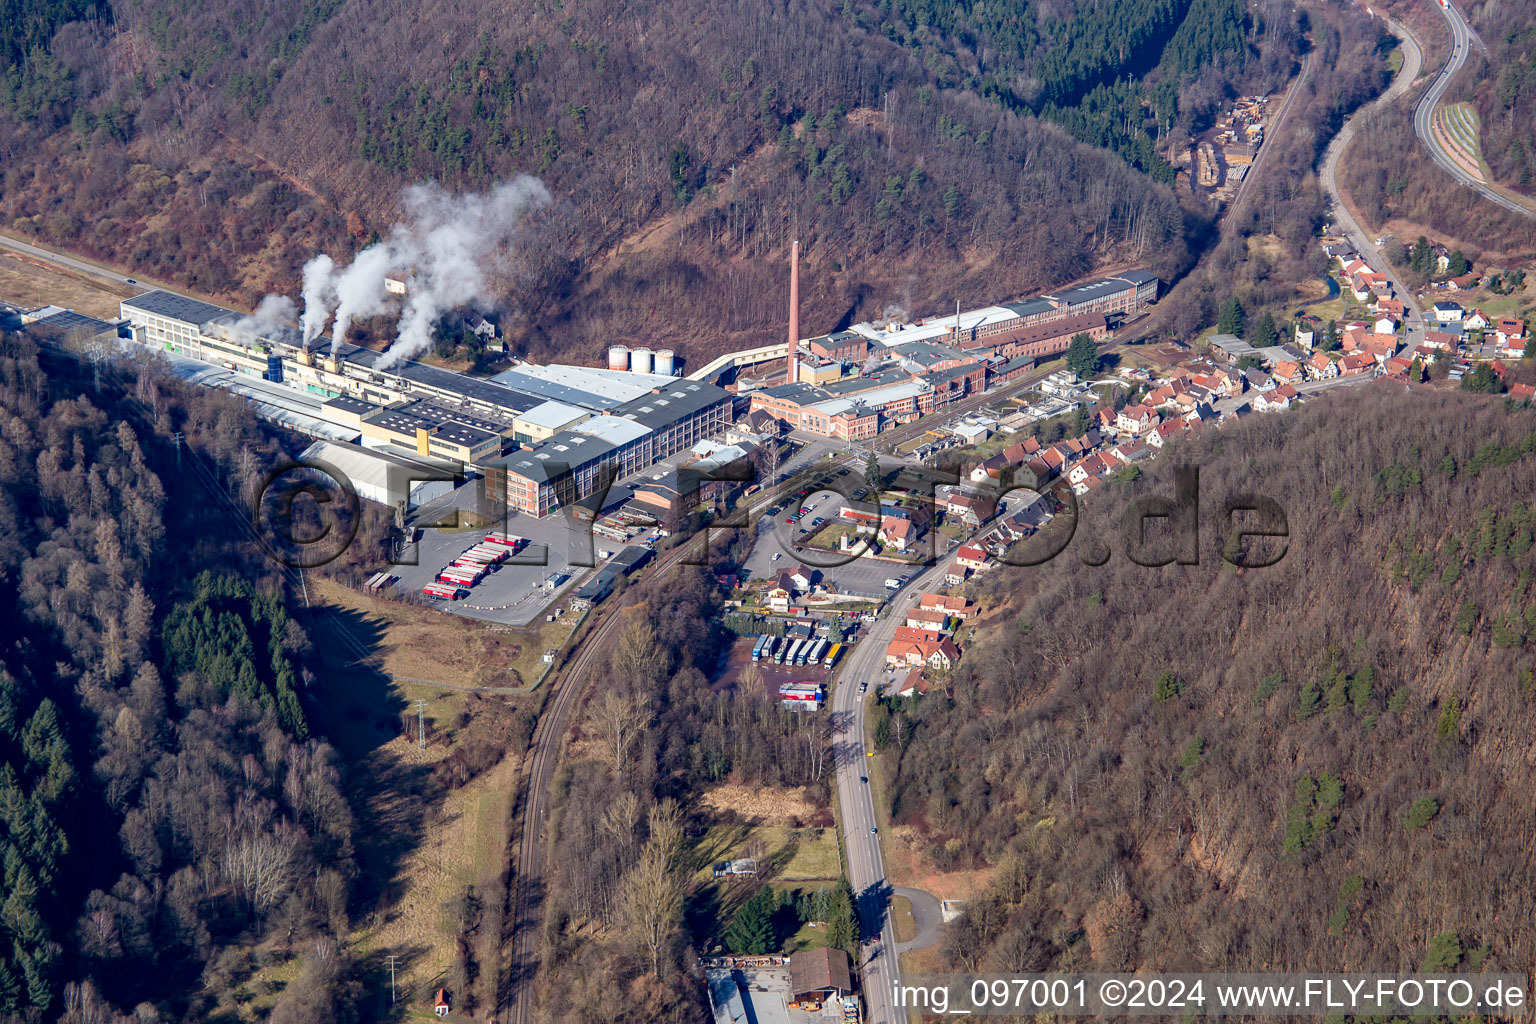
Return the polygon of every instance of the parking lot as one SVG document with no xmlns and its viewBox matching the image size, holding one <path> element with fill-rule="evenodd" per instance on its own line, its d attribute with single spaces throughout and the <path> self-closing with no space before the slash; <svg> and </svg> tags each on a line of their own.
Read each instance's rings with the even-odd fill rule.
<svg viewBox="0 0 1536 1024">
<path fill-rule="evenodd" d="M 535 621 L 549 603 L 561 599 L 593 570 L 582 562 L 602 562 L 597 552 L 617 546 L 566 516 L 552 516 L 541 520 L 513 513 L 502 526 L 490 527 L 530 539 L 517 554 L 494 569 L 461 600 L 431 602 L 442 609 L 472 618 L 519 626 Z M 454 523 L 454 510 L 476 508 L 479 481 L 470 481 L 450 494 L 417 509 L 408 523 L 422 528 L 419 541 L 401 557 L 403 561 L 416 563 L 392 566 L 388 570 L 399 578 L 395 586 L 400 592 L 420 595 L 421 587 L 436 579 L 437 572 L 461 553 L 481 541 L 489 529 L 458 528 Z"/>
<path fill-rule="evenodd" d="M 817 571 L 815 582 L 833 587 L 839 593 L 883 600 L 891 594 L 884 583 L 888 579 L 914 574 L 919 567 L 875 558 L 853 557 L 833 549 L 814 547 L 803 543 L 811 534 L 801 532 L 819 517 L 828 520 L 819 530 L 847 521 L 838 520 L 838 511 L 845 499 L 832 491 L 821 491 L 808 496 L 800 502 L 811 511 L 795 525 L 784 522 L 797 508 L 792 501 L 776 514 L 761 518 L 756 524 L 753 548 L 743 567 L 743 577 L 750 579 L 768 579 L 798 563 Z M 936 532 L 930 532 L 919 544 L 919 556 L 929 551 L 926 545 L 932 540 L 934 557 L 940 557 L 954 546 L 950 539 Z"/>
</svg>

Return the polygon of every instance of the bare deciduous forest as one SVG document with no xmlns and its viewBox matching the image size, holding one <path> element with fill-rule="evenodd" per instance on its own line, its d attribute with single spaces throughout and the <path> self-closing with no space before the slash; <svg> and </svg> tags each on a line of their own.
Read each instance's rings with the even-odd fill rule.
<svg viewBox="0 0 1536 1024">
<path fill-rule="evenodd" d="M 1448 961 L 1526 973 L 1536 958 L 1532 924 L 1536 835 L 1527 792 L 1536 704 L 1532 651 L 1536 638 L 1536 515 L 1528 501 L 1536 468 L 1536 413 L 1482 397 L 1376 390 L 1346 400 L 1331 397 L 1285 417 L 1262 416 L 1182 442 L 1137 481 L 1092 496 L 1082 514 L 1083 528 L 1063 555 L 1036 569 L 999 568 L 977 585 L 986 623 L 947 688 L 896 712 L 892 819 L 916 827 L 928 863 L 949 870 L 996 866 L 996 878 L 947 936 L 948 960 L 963 969 L 1416 970 L 1455 949 Z M 1178 464 L 1200 467 L 1200 565 L 1145 568 L 1128 560 L 1117 520 L 1134 495 L 1172 494 Z M 1289 520 L 1288 548 L 1277 566 L 1237 571 L 1221 553 L 1252 560 L 1271 539 L 1232 544 L 1222 523 L 1222 501 L 1241 492 L 1276 498 Z M 1101 568 L 1082 563 L 1095 534 L 1114 554 Z"/>
<path fill-rule="evenodd" d="M 1020 37 L 1007 19 L 935 33 L 913 30 L 928 14 L 799 0 L 770 4 L 535 4 L 512 19 L 469 5 L 398 6 L 313 0 L 271 7 L 234 2 L 172 7 L 150 0 L 103 6 L 27 0 L 29 30 L 4 39 L 10 68 L 0 79 L 0 217 L 8 228 L 99 256 L 213 296 L 249 304 L 266 289 L 294 289 L 300 266 L 320 247 L 346 255 L 389 226 L 401 186 L 426 177 L 466 190 L 524 171 L 542 177 L 558 195 L 505 298 L 514 338 L 526 352 L 591 357 L 613 339 L 663 343 L 694 359 L 776 337 L 785 300 L 783 260 L 792 237 L 806 244 L 806 322 L 827 329 L 895 307 L 914 314 L 1028 294 L 1110 266 L 1145 265 L 1167 279 L 1186 271 L 1210 224 L 1206 204 L 1170 192 L 1162 148 L 1206 124 L 1229 95 L 1276 88 L 1296 69 L 1306 22 L 1283 3 L 1262 3 L 1251 16 L 1229 0 L 1171 0 L 1155 5 L 1024 8 L 1031 31 Z"/>
<path fill-rule="evenodd" d="M 185 435 L 184 459 L 200 458 L 237 503 L 241 486 L 274 457 L 273 443 L 240 399 L 163 378 L 148 359 L 96 382 L 91 371 L 20 336 L 6 336 L 0 343 L 0 612 L 7 625 L 0 651 L 0 847 L 6 884 L 0 930 L 0 1020 L 91 1022 L 208 1019 L 215 1002 L 263 968 L 288 966 L 270 1020 L 354 1020 L 355 972 L 342 946 L 354 900 L 353 822 L 339 758 L 309 724 L 304 695 L 313 679 L 313 647 L 306 628 L 290 614 L 270 564 L 242 552 L 234 530 L 222 538 L 207 531 L 208 495 L 166 440 L 173 429 Z"/>
</svg>

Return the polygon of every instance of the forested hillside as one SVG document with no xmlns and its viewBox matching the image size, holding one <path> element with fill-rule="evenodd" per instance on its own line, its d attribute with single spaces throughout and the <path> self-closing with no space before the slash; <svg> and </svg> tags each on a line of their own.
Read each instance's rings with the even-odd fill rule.
<svg viewBox="0 0 1536 1024">
<path fill-rule="evenodd" d="M 401 186 L 426 177 L 468 190 L 524 172 L 540 176 L 558 197 L 530 251 L 529 270 L 507 295 L 515 338 L 537 350 L 592 355 L 614 338 L 664 342 L 693 356 L 777 336 L 785 298 L 784 259 L 793 236 L 805 243 L 807 323 L 819 329 L 895 306 L 915 313 L 947 307 L 958 294 L 982 303 L 1081 277 L 1100 265 L 1141 263 L 1170 278 L 1189 265 L 1188 238 L 1208 212 L 1182 208 L 1164 185 L 1166 166 L 1150 145 L 1201 125 L 1231 91 L 1277 87 L 1294 66 L 1302 24 L 1286 4 L 1247 9 L 1231 0 L 1023 5 L 974 26 L 950 4 L 870 9 L 818 0 L 726 4 L 534 3 L 512 17 L 482 4 L 385 5 L 364 0 L 291 0 L 277 5 L 126 0 L 111 7 L 27 0 L 28 30 L 7 38 L 9 67 L 0 78 L 0 224 L 213 294 L 248 303 L 267 288 L 294 289 L 300 265 L 321 246 L 346 255 L 389 226 Z M 1141 174 L 1106 150 L 1075 143 L 1035 111 L 1148 171 Z"/>
<path fill-rule="evenodd" d="M 1278 89 L 1293 72 L 1304 23 L 1289 4 L 1265 3 L 1256 8 L 1256 18 L 1243 0 L 1130 0 L 1077 4 L 966 5 L 946 0 L 899 0 L 856 8 L 855 20 L 861 25 L 920 51 L 942 84 L 974 89 L 1013 108 L 1030 110 L 1066 127 L 1077 138 L 1114 151 L 1158 181 L 1173 182 L 1173 169 L 1165 158 L 1168 144 L 1182 142 L 1209 125 L 1220 104 L 1235 90 L 1264 93 Z"/>
<path fill-rule="evenodd" d="M 1478 109 L 1483 127 L 1481 141 L 1484 157 L 1499 182 L 1528 193 L 1536 186 L 1536 4 L 1526 0 L 1485 1 L 1468 5 L 1468 15 L 1489 51 L 1479 59 L 1476 54 L 1456 86 L 1467 89 Z"/>
<path fill-rule="evenodd" d="M 209 535 L 209 496 L 179 465 L 166 438 L 173 428 L 186 436 L 185 458 L 207 459 L 220 477 L 264 461 L 271 449 L 239 399 L 165 383 L 146 365 L 98 390 L 88 369 L 10 336 L 0 339 L 0 647 L 0 855 L 5 879 L 0 911 L 0 1020 L 109 1022 L 132 1010 L 134 1022 L 209 1019 L 214 1004 L 256 971 L 258 945 L 267 966 L 291 964 L 272 1021 L 350 1020 L 351 968 L 337 941 L 345 935 L 353 862 L 351 813 L 342 791 L 342 769 L 332 749 L 310 731 L 302 695 L 311 677 L 311 642 L 263 563 L 244 559 L 233 543 Z"/>
<path fill-rule="evenodd" d="M 898 764 L 891 791 L 894 822 L 912 829 L 925 862 L 943 870 L 996 869 L 948 938 L 948 960 L 969 970 L 1433 970 L 1461 965 L 1526 972 L 1536 956 L 1536 879 L 1528 787 L 1536 713 L 1536 511 L 1527 500 L 1536 479 L 1536 411 L 1459 393 L 1410 393 L 1381 388 L 1203 433 L 1160 457 L 1146 476 L 1088 498 L 1079 534 L 1062 556 L 1033 570 L 1000 568 L 979 584 L 984 623 L 954 678 L 899 715 L 883 760 Z M 1145 568 L 1128 560 L 1118 520 L 1132 495 L 1171 494 L 1178 464 L 1200 467 L 1200 565 Z M 1230 542 L 1222 524 L 1222 500 L 1237 493 L 1269 495 L 1286 511 L 1290 534 L 1278 565 L 1238 571 L 1221 558 L 1277 541 Z M 1093 536 L 1113 549 L 1106 565 L 1090 567 Z"/>
</svg>

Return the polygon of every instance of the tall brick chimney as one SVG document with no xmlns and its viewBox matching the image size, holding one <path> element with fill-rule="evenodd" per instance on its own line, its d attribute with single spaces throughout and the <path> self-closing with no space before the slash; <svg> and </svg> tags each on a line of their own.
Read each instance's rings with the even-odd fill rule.
<svg viewBox="0 0 1536 1024">
<path fill-rule="evenodd" d="M 788 383 L 795 383 L 799 381 L 798 358 L 799 315 L 798 310 L 798 261 L 799 243 L 796 239 L 792 244 L 789 317 L 788 334 L 788 356 L 787 377 Z"/>
</svg>

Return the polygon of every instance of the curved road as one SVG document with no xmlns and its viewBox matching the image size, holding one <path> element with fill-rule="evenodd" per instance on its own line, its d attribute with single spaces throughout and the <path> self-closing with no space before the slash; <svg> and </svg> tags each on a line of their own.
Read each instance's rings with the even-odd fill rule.
<svg viewBox="0 0 1536 1024">
<path fill-rule="evenodd" d="M 1453 53 L 1415 109 L 1414 122 L 1415 133 L 1435 163 L 1463 184 L 1478 191 L 1483 197 L 1504 209 L 1529 217 L 1536 216 L 1536 212 L 1486 184 L 1462 167 L 1446 152 L 1433 132 L 1433 116 L 1453 78 L 1465 65 L 1474 44 L 1482 45 L 1455 3 L 1448 1 L 1441 9 L 1449 24 L 1453 39 Z"/>
<path fill-rule="evenodd" d="M 1357 119 L 1347 120 L 1326 149 L 1319 176 L 1320 184 L 1330 199 L 1332 219 L 1368 263 L 1383 270 L 1405 307 L 1406 346 L 1411 350 L 1424 342 L 1425 327 L 1423 313 L 1411 290 L 1405 287 L 1392 266 L 1341 199 L 1337 181 L 1337 170 L 1342 155 L 1356 136 Z M 1416 40 L 1399 24 L 1384 18 L 1389 28 L 1401 43 L 1404 61 L 1396 77 L 1387 90 L 1370 105 L 1371 109 L 1391 104 L 1411 88 L 1422 68 L 1423 52 Z"/>
</svg>

